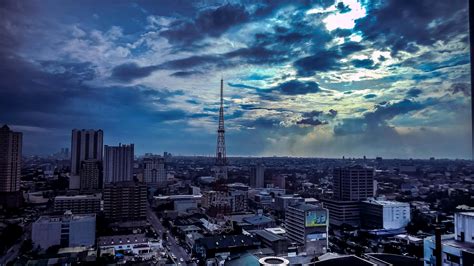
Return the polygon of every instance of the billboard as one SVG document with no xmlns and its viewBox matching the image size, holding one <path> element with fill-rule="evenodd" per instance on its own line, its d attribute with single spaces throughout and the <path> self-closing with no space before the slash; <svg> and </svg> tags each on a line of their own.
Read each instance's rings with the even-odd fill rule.
<svg viewBox="0 0 474 266">
<path fill-rule="evenodd" d="M 326 226 L 327 222 L 327 214 L 326 210 L 316 210 L 312 211 L 307 211 L 306 213 L 305 222 L 305 226 L 308 227 Z"/>
</svg>

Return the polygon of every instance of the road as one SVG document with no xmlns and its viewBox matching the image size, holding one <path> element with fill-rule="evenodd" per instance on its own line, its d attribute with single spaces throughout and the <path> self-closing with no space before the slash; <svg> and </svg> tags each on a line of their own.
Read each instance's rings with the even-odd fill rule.
<svg viewBox="0 0 474 266">
<path fill-rule="evenodd" d="M 168 240 L 167 242 L 169 243 L 170 253 L 176 256 L 177 260 L 178 263 L 181 258 L 185 262 L 181 264 L 185 264 L 186 261 L 191 259 L 190 255 L 183 249 L 172 235 L 171 233 L 168 234 Z M 162 225 L 162 224 L 153 211 L 149 205 L 147 208 L 147 215 L 149 219 L 149 221 L 154 228 L 157 233 L 161 236 L 163 232 L 169 231 Z"/>
<path fill-rule="evenodd" d="M 5 255 L 3 255 L 0 259 L 0 265 L 5 265 L 13 260 L 18 257 L 21 245 L 22 245 L 23 241 L 30 239 L 31 228 L 31 224 L 29 224 L 24 227 L 24 232 L 21 237 L 17 240 L 13 246 L 9 248 Z"/>
</svg>

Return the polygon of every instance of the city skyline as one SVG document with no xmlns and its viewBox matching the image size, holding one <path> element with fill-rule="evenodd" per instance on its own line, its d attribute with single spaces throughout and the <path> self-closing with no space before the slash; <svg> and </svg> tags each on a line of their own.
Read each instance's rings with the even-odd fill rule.
<svg viewBox="0 0 474 266">
<path fill-rule="evenodd" d="M 72 129 L 103 129 L 104 144 L 135 143 L 136 154 L 169 152 L 186 155 L 214 155 L 219 113 L 219 80 L 225 78 L 224 101 L 228 155 L 330 157 L 439 158 L 471 158 L 470 85 L 467 1 L 345 1 L 184 1 L 95 3 L 91 1 L 67 1 L 59 5 L 55 1 L 5 2 L 0 9 L 0 56 L 1 60 L 0 125 L 7 124 L 12 130 L 23 132 L 23 154 L 51 154 L 63 147 L 69 147 Z M 400 25 L 401 16 L 406 24 Z"/>
</svg>

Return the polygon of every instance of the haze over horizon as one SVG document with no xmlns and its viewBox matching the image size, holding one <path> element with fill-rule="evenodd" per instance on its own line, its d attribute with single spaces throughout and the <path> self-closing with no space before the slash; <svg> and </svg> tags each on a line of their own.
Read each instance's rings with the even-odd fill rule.
<svg viewBox="0 0 474 266">
<path fill-rule="evenodd" d="M 71 129 L 104 129 L 104 144 L 135 143 L 136 154 L 157 153 L 215 155 L 220 79 L 224 78 L 226 142 L 228 155 L 330 157 L 430 158 L 471 158 L 471 111 L 469 46 L 467 1 L 352 0 L 280 1 L 102 1 L 7 1 L 0 5 L 0 125 L 7 124 L 14 130 L 23 132 L 24 154 L 50 154 L 70 145 Z"/>
</svg>

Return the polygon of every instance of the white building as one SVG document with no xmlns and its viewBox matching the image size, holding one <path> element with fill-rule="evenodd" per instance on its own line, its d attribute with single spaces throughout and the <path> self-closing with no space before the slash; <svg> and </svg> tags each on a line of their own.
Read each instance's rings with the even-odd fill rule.
<svg viewBox="0 0 474 266">
<path fill-rule="evenodd" d="M 411 220 L 410 209 L 409 203 L 400 202 L 383 200 L 370 199 L 362 202 L 361 210 L 362 226 L 373 229 L 385 229 L 387 230 L 404 228 Z"/>
<path fill-rule="evenodd" d="M 37 221 L 33 223 L 32 230 L 32 240 L 34 247 L 38 246 L 42 249 L 46 249 L 52 246 L 59 245 L 63 247 L 77 247 L 82 246 L 89 247 L 95 245 L 96 218 L 96 214 L 74 215 L 70 212 L 66 212 L 63 216 L 41 216 Z"/>
<path fill-rule="evenodd" d="M 454 218 L 455 234 L 447 235 L 443 235 L 440 237 L 441 241 L 441 249 L 440 253 L 442 265 L 456 266 L 467 265 L 474 265 L 474 212 L 463 212 L 461 213 L 456 213 Z M 436 260 L 437 254 L 435 240 L 435 236 L 424 238 L 424 265 L 427 266 L 436 265 Z"/>
</svg>

